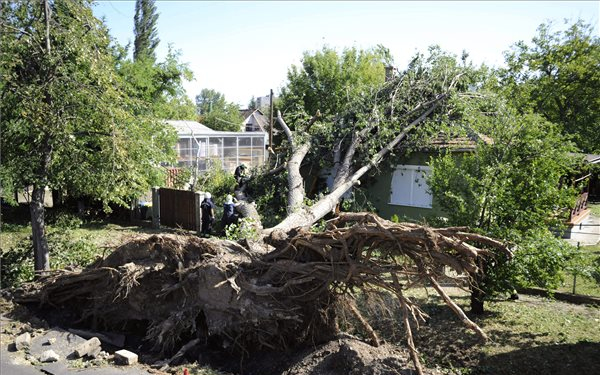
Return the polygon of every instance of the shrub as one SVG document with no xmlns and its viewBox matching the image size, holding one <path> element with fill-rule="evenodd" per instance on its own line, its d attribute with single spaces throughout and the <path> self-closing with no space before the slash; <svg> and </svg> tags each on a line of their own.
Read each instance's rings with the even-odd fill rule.
<svg viewBox="0 0 600 375">
<path fill-rule="evenodd" d="M 21 284 L 21 283 L 33 280 L 34 276 L 33 247 L 30 239 L 23 239 L 7 251 L 0 251 L 0 288 L 15 287 Z"/>
</svg>

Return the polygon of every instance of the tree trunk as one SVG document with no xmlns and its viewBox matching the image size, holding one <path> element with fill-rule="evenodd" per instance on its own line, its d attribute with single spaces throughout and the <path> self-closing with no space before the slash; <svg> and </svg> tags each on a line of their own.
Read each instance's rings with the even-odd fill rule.
<svg viewBox="0 0 600 375">
<path fill-rule="evenodd" d="M 34 253 L 35 271 L 39 274 L 43 274 L 50 270 L 49 257 L 49 252 L 45 229 L 44 188 L 40 187 L 34 186 L 31 197 L 30 208 Z"/>
</svg>

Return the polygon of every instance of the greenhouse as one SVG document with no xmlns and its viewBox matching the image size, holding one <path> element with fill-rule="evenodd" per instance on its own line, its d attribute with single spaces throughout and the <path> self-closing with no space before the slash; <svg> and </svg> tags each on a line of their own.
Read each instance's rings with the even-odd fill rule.
<svg viewBox="0 0 600 375">
<path fill-rule="evenodd" d="M 233 132 L 215 131 L 197 122 L 191 121 L 178 121 L 170 120 L 166 122 L 177 130 L 179 138 L 176 146 L 177 156 L 177 166 L 197 167 L 199 171 L 204 171 L 210 168 L 216 162 L 220 162 L 224 170 L 233 172 L 237 166 L 243 163 L 250 167 L 262 166 L 266 159 L 266 152 L 267 132 Z"/>
</svg>

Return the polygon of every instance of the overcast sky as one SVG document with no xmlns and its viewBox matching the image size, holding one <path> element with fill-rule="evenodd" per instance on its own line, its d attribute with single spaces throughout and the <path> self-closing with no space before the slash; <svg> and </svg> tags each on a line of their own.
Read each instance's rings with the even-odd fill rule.
<svg viewBox="0 0 600 375">
<path fill-rule="evenodd" d="M 419 2 L 397 1 L 374 2 L 350 1 L 212 1 L 155 1 L 159 15 L 158 30 L 160 42 L 157 52 L 159 60 L 165 57 L 168 43 L 181 52 L 181 61 L 188 63 L 196 79 L 184 85 L 192 100 L 204 87 L 222 92 L 227 99 L 245 107 L 252 96 L 266 96 L 271 88 L 276 92 L 285 84 L 287 70 L 293 64 L 299 64 L 303 52 L 316 50 L 325 45 L 340 49 L 347 47 L 367 48 L 381 44 L 390 49 L 394 57 L 396 66 L 402 70 L 416 51 L 424 51 L 429 45 L 436 44 L 458 55 L 465 49 L 474 62 L 497 66 L 503 63 L 503 53 L 519 40 L 530 41 L 540 24 L 552 20 L 558 29 L 564 27 L 564 19 L 582 19 L 594 25 L 598 35 L 600 12 L 600 1 L 541 1 L 523 2 L 509 1 Z M 94 4 L 94 12 L 97 17 L 105 17 L 110 32 L 122 45 L 133 41 L 133 21 L 135 1 L 104 1 Z"/>
</svg>

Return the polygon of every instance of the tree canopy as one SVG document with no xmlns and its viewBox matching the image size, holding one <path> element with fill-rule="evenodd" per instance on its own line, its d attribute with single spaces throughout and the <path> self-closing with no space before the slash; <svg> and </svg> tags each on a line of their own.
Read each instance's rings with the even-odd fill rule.
<svg viewBox="0 0 600 375">
<path fill-rule="evenodd" d="M 542 115 L 547 119 L 559 125 L 566 134 L 571 136 L 581 150 L 589 153 L 600 152 L 600 38 L 594 34 L 594 27 L 579 20 L 563 30 L 556 31 L 552 23 L 539 25 L 538 32 L 529 45 L 522 41 L 515 44 L 505 56 L 508 67 L 501 71 L 501 86 L 513 100 L 514 105 L 525 112 L 532 110 Z"/>
<path fill-rule="evenodd" d="M 159 43 L 157 27 L 158 15 L 156 12 L 155 0 L 136 0 L 135 6 L 134 25 L 134 47 L 133 56 L 136 61 L 144 59 L 155 60 L 155 50 Z"/>
<path fill-rule="evenodd" d="M 433 158 L 430 163 L 432 171 L 428 181 L 433 196 L 443 210 L 449 226 L 468 226 L 496 238 L 501 238 L 516 245 L 514 260 L 497 259 L 486 267 L 486 278 L 478 281 L 478 289 L 489 295 L 499 292 L 511 292 L 518 286 L 556 287 L 561 278 L 560 271 L 572 255 L 569 246 L 551 233 L 550 228 L 557 229 L 561 227 L 574 201 L 575 189 L 567 179 L 575 163 L 568 153 L 574 151 L 574 145 L 564 140 L 559 127 L 537 114 L 521 114 L 502 97 L 489 92 L 479 91 L 455 113 L 455 120 L 467 126 L 472 135 L 478 135 L 474 151 L 460 154 L 449 152 Z M 472 299 L 473 308 L 479 304 Z"/>
<path fill-rule="evenodd" d="M 123 79 L 125 91 L 129 98 L 138 102 L 134 109 L 136 114 L 148 116 L 163 120 L 167 119 L 180 120 L 192 120 L 196 118 L 194 107 L 183 86 L 183 82 L 193 80 L 193 75 L 187 64 L 179 62 L 179 53 L 170 48 L 165 60 L 160 62 L 150 59 L 131 60 L 127 58 L 127 48 L 116 45 L 113 49 L 117 71 Z"/>
<path fill-rule="evenodd" d="M 115 70 L 115 63 L 109 45 L 110 40 L 105 25 L 93 16 L 90 1 L 73 1 L 47 2 L 0 3 L 2 32 L 1 37 L 0 80 L 3 151 L 1 170 L 4 195 L 9 195 L 10 191 L 32 186 L 31 212 L 34 243 L 36 250 L 36 269 L 48 269 L 47 245 L 44 230 L 43 196 L 45 187 L 65 191 L 74 196 L 87 195 L 98 199 L 105 203 L 114 202 L 126 204 L 126 198 L 144 192 L 152 185 L 159 183 L 162 173 L 158 163 L 172 159 L 175 133 L 150 117 L 133 116 L 137 104 L 129 99 L 123 89 L 124 83 Z"/>
<path fill-rule="evenodd" d="M 239 110 L 239 106 L 231 102 L 227 102 L 225 96 L 216 90 L 204 88 L 196 97 L 196 111 L 198 115 L 198 120 L 205 125 L 214 130 L 229 131 L 239 131 L 242 126 L 243 119 Z"/>
</svg>

